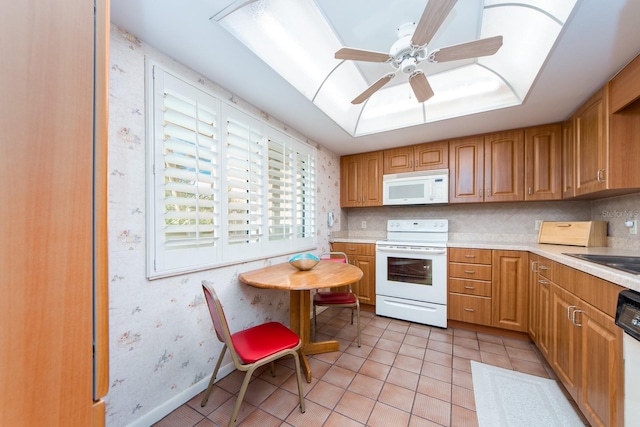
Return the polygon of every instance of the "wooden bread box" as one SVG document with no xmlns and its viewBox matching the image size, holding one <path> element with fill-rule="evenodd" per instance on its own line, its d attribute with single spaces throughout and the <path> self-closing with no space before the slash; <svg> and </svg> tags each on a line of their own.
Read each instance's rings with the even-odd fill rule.
<svg viewBox="0 0 640 427">
<path fill-rule="evenodd" d="M 538 243 L 565 245 L 582 246 L 586 247 L 593 246 L 607 246 L 607 221 L 579 221 L 559 222 L 543 221 L 540 227 L 538 239 Z"/>
</svg>

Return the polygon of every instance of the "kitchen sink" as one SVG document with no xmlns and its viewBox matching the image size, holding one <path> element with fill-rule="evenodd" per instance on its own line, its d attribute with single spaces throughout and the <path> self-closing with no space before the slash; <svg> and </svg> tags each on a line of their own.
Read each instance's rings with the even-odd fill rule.
<svg viewBox="0 0 640 427">
<path fill-rule="evenodd" d="M 581 254 L 563 253 L 566 255 L 613 268 L 622 271 L 634 274 L 640 274 L 640 257 L 630 256 L 603 255 L 591 254 Z"/>
</svg>

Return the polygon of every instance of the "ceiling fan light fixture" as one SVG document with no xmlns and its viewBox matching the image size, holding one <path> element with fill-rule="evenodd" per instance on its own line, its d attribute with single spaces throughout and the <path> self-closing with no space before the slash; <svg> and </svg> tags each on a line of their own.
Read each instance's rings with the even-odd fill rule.
<svg viewBox="0 0 640 427">
<path fill-rule="evenodd" d="M 407 74 L 411 74 L 415 71 L 417 67 L 417 63 L 416 58 L 412 57 L 408 57 L 402 61 L 400 68 L 403 73 Z"/>
</svg>

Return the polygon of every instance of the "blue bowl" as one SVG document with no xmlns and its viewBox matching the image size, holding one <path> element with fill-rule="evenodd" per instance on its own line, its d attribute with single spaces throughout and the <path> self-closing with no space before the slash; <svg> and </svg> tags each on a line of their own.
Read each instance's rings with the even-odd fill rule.
<svg viewBox="0 0 640 427">
<path fill-rule="evenodd" d="M 298 254 L 294 256 L 289 259 L 289 263 L 293 266 L 299 270 L 304 271 L 312 269 L 321 260 L 316 256 L 309 253 L 303 254 Z"/>
</svg>

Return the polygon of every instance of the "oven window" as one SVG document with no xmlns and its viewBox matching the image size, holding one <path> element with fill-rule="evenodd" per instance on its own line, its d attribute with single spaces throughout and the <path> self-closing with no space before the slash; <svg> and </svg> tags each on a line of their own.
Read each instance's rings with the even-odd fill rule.
<svg viewBox="0 0 640 427">
<path fill-rule="evenodd" d="M 387 260 L 387 280 L 392 281 L 431 286 L 432 284 L 432 260 L 406 258 L 388 257 Z"/>
</svg>

